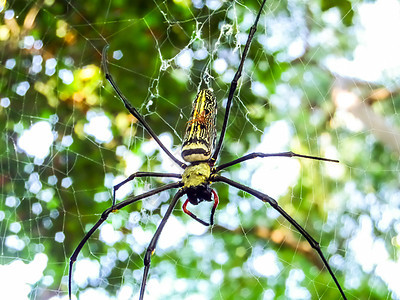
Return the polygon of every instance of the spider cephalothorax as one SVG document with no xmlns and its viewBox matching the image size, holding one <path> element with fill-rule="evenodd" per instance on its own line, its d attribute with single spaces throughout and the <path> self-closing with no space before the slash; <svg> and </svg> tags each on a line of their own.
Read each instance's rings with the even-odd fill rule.
<svg viewBox="0 0 400 300">
<path fill-rule="evenodd" d="M 265 153 L 257 152 L 251 153 L 227 163 L 214 166 L 221 150 L 228 122 L 231 105 L 250 45 L 256 30 L 261 13 L 265 4 L 265 0 L 263 0 L 261 7 L 250 30 L 237 71 L 231 83 L 225 111 L 224 119 L 217 145 L 216 142 L 216 122 L 217 102 L 214 95 L 210 89 L 201 90 L 193 103 L 192 115 L 187 123 L 181 151 L 182 158 L 188 163 L 183 162 L 174 156 L 165 146 L 139 112 L 130 103 L 117 86 L 107 68 L 107 45 L 103 51 L 103 65 L 106 78 L 110 83 L 128 111 L 132 114 L 147 131 L 165 153 L 183 170 L 183 174 L 150 172 L 136 172 L 120 183 L 113 187 L 113 200 L 112 205 L 102 213 L 100 218 L 84 237 L 75 250 L 70 259 L 69 286 L 69 295 L 71 300 L 72 270 L 73 264 L 76 260 L 80 251 L 90 237 L 108 217 L 110 213 L 114 212 L 140 200 L 162 192 L 176 188 L 178 189 L 170 203 L 144 255 L 144 266 L 143 279 L 141 284 L 139 300 L 144 298 L 146 284 L 150 268 L 151 259 L 162 231 L 173 211 L 178 201 L 182 196 L 187 195 L 188 199 L 183 203 L 183 211 L 200 223 L 207 226 L 212 225 L 214 213 L 218 204 L 218 194 L 209 186 L 214 182 L 224 183 L 243 191 L 270 205 L 284 217 L 308 242 L 318 254 L 335 283 L 342 297 L 346 299 L 344 292 L 322 252 L 318 242 L 282 208 L 279 205 L 277 201 L 266 194 L 218 174 L 222 170 L 250 159 L 268 157 L 298 157 L 335 162 L 339 161 L 312 156 L 297 154 L 292 152 L 272 153 Z M 152 177 L 175 178 L 179 181 L 165 185 L 139 195 L 131 197 L 119 203 L 115 202 L 115 193 L 122 185 L 138 177 Z M 196 205 L 204 201 L 214 201 L 209 223 L 201 220 L 187 209 L 188 203 Z"/>
<path fill-rule="evenodd" d="M 188 198 L 183 205 L 184 212 L 204 225 L 208 226 L 214 223 L 213 216 L 219 201 L 217 194 L 210 186 L 210 178 L 212 171 L 209 162 L 201 162 L 199 163 L 191 164 L 185 169 L 182 175 L 183 190 L 186 194 Z M 204 221 L 200 219 L 186 208 L 189 201 L 193 205 L 197 205 L 204 201 L 213 201 L 211 196 L 214 196 L 214 205 L 211 214 L 209 223 Z"/>
<path fill-rule="evenodd" d="M 210 165 L 206 162 L 202 162 L 202 163 L 193 164 L 188 166 L 184 171 L 182 175 L 182 181 L 186 190 L 188 191 L 193 190 L 198 187 L 200 186 L 209 185 L 209 180 L 211 173 L 211 169 Z"/>
</svg>

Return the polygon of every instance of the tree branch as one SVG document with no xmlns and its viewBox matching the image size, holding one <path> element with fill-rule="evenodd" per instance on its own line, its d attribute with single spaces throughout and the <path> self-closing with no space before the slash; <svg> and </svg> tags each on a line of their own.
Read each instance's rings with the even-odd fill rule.
<svg viewBox="0 0 400 300">
<path fill-rule="evenodd" d="M 383 96 L 390 96 L 390 92 L 381 89 L 379 93 L 375 90 L 368 98 L 367 96 L 368 101 L 362 101 L 358 95 L 348 89 L 345 89 L 340 83 L 332 89 L 332 95 L 333 101 L 338 108 L 338 109 L 346 111 L 350 113 L 355 117 L 362 122 L 363 126 L 373 134 L 375 138 L 394 151 L 400 157 L 400 133 L 399 128 L 396 128 L 388 123 L 383 117 L 375 112 L 369 104 L 374 102 L 377 99 L 381 101 Z"/>
<path fill-rule="evenodd" d="M 272 230 L 268 228 L 260 226 L 257 226 L 250 229 L 246 229 L 238 228 L 234 230 L 230 230 L 224 227 L 218 225 L 214 225 L 212 232 L 225 233 L 228 231 L 234 234 L 238 234 L 243 235 L 244 231 L 246 235 L 252 235 L 259 239 L 268 240 L 274 243 L 280 247 L 290 249 L 302 255 L 310 261 L 314 265 L 320 270 L 326 269 L 323 264 L 316 251 L 312 249 L 308 242 L 304 241 L 300 241 L 299 239 L 295 238 L 291 232 L 281 229 Z"/>
</svg>

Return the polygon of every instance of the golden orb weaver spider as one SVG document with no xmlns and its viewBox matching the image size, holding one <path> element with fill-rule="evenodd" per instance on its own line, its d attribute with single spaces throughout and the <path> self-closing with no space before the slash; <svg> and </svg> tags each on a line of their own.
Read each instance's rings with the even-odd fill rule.
<svg viewBox="0 0 400 300">
<path fill-rule="evenodd" d="M 322 252 L 318 242 L 284 210 L 280 207 L 276 200 L 267 195 L 249 187 L 218 174 L 222 170 L 234 165 L 256 158 L 275 157 L 298 157 L 331 162 L 339 162 L 336 160 L 293 153 L 294 152 L 268 153 L 254 152 L 227 163 L 214 166 L 222 146 L 227 127 L 231 105 L 249 48 L 257 27 L 259 19 L 266 1 L 263 1 L 248 35 L 238 68 L 231 83 L 223 123 L 218 141 L 216 144 L 216 124 L 217 101 L 212 91 L 208 89 L 200 90 L 194 102 L 191 117 L 186 124 L 186 130 L 182 146 L 181 154 L 186 164 L 175 157 L 164 145 L 142 116 L 130 103 L 122 93 L 108 70 L 107 63 L 107 56 L 108 44 L 104 47 L 102 55 L 102 64 L 105 72 L 105 76 L 126 108 L 140 123 L 168 156 L 183 170 L 182 174 L 171 173 L 137 172 L 131 175 L 123 181 L 113 187 L 113 200 L 112 205 L 102 213 L 100 218 L 84 237 L 74 251 L 70 259 L 69 272 L 69 299 L 71 299 L 72 291 L 72 268 L 82 248 L 92 235 L 108 217 L 111 213 L 119 210 L 135 202 L 151 196 L 175 188 L 179 189 L 170 203 L 147 248 L 144 258 L 144 269 L 140 292 L 139 300 L 144 299 L 146 285 L 151 263 L 151 256 L 154 252 L 158 241 L 163 229 L 178 201 L 182 196 L 187 195 L 187 199 L 183 205 L 183 211 L 195 220 L 206 226 L 213 225 L 215 211 L 219 202 L 217 193 L 209 186 L 214 182 L 222 182 L 245 192 L 272 206 L 277 211 L 292 225 L 296 228 L 318 254 L 335 283 L 342 297 L 347 299 L 341 286 Z M 137 177 L 150 177 L 177 178 L 181 181 L 168 184 L 120 202 L 116 204 L 115 193 L 120 187 Z M 204 201 L 214 202 L 211 213 L 209 222 L 202 220 L 187 209 L 187 204 L 197 205 Z"/>
</svg>

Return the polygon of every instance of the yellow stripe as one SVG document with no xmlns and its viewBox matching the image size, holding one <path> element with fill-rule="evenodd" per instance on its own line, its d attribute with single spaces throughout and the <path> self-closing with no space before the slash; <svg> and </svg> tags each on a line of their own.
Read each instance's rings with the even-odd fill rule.
<svg viewBox="0 0 400 300">
<path fill-rule="evenodd" d="M 199 103 L 200 102 L 202 102 L 202 107 L 204 107 L 205 97 L 205 91 L 201 91 L 195 101 L 196 101 L 196 104 L 193 115 L 191 120 L 193 120 L 197 118 Z M 188 139 L 192 138 L 193 133 L 195 124 L 194 123 L 196 122 L 192 122 L 191 125 L 191 127 Z"/>
<path fill-rule="evenodd" d="M 194 120 L 192 119 L 196 116 L 197 112 L 198 104 L 198 99 L 200 95 L 196 98 L 195 102 L 196 100 L 196 105 L 194 109 L 193 115 L 191 120 L 188 121 Z M 190 132 L 188 138 L 189 139 L 190 139 L 193 133 L 194 127 L 194 122 L 192 122 L 190 126 L 191 126 Z"/>
<path fill-rule="evenodd" d="M 199 112 L 200 114 L 203 113 L 205 104 L 206 97 L 205 94 L 205 89 L 202 94 L 201 103 L 200 111 Z M 200 139 L 200 131 L 201 133 L 200 122 L 198 125 L 197 138 Z"/>
</svg>

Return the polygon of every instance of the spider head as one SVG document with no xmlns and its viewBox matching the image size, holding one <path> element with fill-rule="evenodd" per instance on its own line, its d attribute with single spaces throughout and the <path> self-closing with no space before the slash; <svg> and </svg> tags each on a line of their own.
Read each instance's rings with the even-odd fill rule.
<svg viewBox="0 0 400 300">
<path fill-rule="evenodd" d="M 203 201 L 213 201 L 212 198 L 212 190 L 208 184 L 203 184 L 197 186 L 189 187 L 186 191 L 186 193 L 188 197 L 189 202 L 193 205 L 197 205 Z"/>
</svg>

